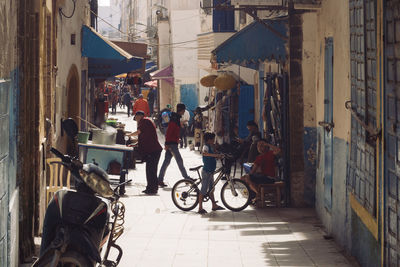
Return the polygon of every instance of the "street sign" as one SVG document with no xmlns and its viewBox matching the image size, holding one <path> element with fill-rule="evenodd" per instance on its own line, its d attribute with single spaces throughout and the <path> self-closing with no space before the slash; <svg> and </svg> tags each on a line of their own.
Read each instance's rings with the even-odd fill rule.
<svg viewBox="0 0 400 267">
<path fill-rule="evenodd" d="M 234 5 L 245 5 L 250 6 L 255 5 L 274 6 L 280 6 L 283 4 L 283 0 L 231 0 L 231 4 Z"/>
</svg>

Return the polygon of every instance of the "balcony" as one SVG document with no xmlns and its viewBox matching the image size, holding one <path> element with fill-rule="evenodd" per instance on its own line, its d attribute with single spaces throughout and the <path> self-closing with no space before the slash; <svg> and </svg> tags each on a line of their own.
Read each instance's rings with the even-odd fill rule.
<svg viewBox="0 0 400 267">
<path fill-rule="evenodd" d="M 222 43 L 229 38 L 234 34 L 236 33 L 233 32 L 211 32 L 207 33 L 199 34 L 197 38 L 198 38 L 198 60 L 200 65 L 206 64 L 209 68 L 211 56 L 211 51 L 212 51 Z M 203 64 L 200 63 L 202 62 Z"/>
</svg>

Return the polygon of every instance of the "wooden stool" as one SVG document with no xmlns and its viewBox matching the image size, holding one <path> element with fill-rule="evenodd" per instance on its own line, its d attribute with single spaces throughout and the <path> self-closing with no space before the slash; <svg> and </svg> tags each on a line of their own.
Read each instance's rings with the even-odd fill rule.
<svg viewBox="0 0 400 267">
<path fill-rule="evenodd" d="M 271 192 L 275 193 L 275 199 L 276 207 L 281 207 L 281 199 L 282 191 L 285 185 L 283 181 L 279 181 L 272 184 L 262 184 L 258 185 L 258 188 L 257 188 L 260 193 L 260 207 L 265 207 L 265 193 L 267 192 Z"/>
</svg>

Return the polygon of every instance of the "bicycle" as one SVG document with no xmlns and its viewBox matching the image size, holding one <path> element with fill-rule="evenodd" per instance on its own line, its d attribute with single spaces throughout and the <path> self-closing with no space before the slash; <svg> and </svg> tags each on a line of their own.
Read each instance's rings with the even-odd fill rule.
<svg viewBox="0 0 400 267">
<path fill-rule="evenodd" d="M 250 189 L 246 182 L 242 181 L 242 180 L 231 177 L 230 172 L 234 161 L 232 155 L 223 153 L 225 158 L 221 159 L 222 166 L 215 171 L 214 174 L 219 173 L 212 186 L 212 187 L 203 198 L 203 202 L 207 202 L 209 199 L 209 194 L 213 191 L 220 180 L 226 177 L 226 181 L 221 190 L 221 199 L 225 207 L 232 211 L 238 212 L 246 208 L 250 202 Z M 202 165 L 197 167 L 188 169 L 191 171 L 197 171 L 199 179 L 194 180 L 184 179 L 177 181 L 173 187 L 171 194 L 173 202 L 176 207 L 184 211 L 189 211 L 195 208 L 199 202 L 199 195 L 200 191 L 198 187 L 202 180 L 199 169 L 203 167 Z"/>
</svg>

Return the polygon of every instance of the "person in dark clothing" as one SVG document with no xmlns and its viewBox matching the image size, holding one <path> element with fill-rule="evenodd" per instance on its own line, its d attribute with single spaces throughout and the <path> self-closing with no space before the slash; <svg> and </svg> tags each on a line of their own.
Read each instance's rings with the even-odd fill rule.
<svg viewBox="0 0 400 267">
<path fill-rule="evenodd" d="M 153 89 L 151 87 L 147 96 L 147 99 L 150 111 L 150 116 L 152 116 L 154 109 L 155 94 Z"/>
<path fill-rule="evenodd" d="M 249 131 L 249 135 L 244 139 L 238 139 L 238 140 L 240 144 L 239 150 L 241 151 L 241 157 L 249 162 L 253 162 L 255 158 L 258 154 L 257 147 L 257 143 L 261 138 L 261 134 L 259 131 L 258 126 L 253 120 L 247 122 L 247 128 Z"/>
<path fill-rule="evenodd" d="M 146 163 L 146 174 L 147 184 L 146 189 L 142 192 L 149 195 L 156 194 L 158 190 L 157 169 L 162 149 L 161 145 L 159 143 L 158 138 L 156 132 L 156 128 L 153 122 L 149 119 L 144 117 L 145 115 L 143 111 L 137 111 L 133 119 L 138 123 L 137 131 L 131 134 L 131 136 L 138 136 L 138 151 Z"/>
<path fill-rule="evenodd" d="M 129 91 L 125 93 L 123 97 L 123 101 L 124 105 L 128 106 L 127 107 L 127 112 L 129 118 L 130 115 L 130 111 L 132 107 L 131 100 L 132 102 L 132 98 L 129 92 Z"/>
<path fill-rule="evenodd" d="M 160 170 L 158 178 L 158 182 L 160 187 L 165 187 L 164 178 L 166 170 L 170 163 L 172 157 L 174 157 L 177 163 L 179 168 L 182 175 L 185 179 L 193 179 L 189 177 L 183 164 L 183 161 L 179 151 L 178 146 L 180 134 L 180 118 L 184 113 L 186 108 L 184 104 L 180 103 L 177 106 L 177 112 L 172 112 L 171 115 L 166 134 L 165 148 L 166 152 L 164 161 Z"/>
</svg>

